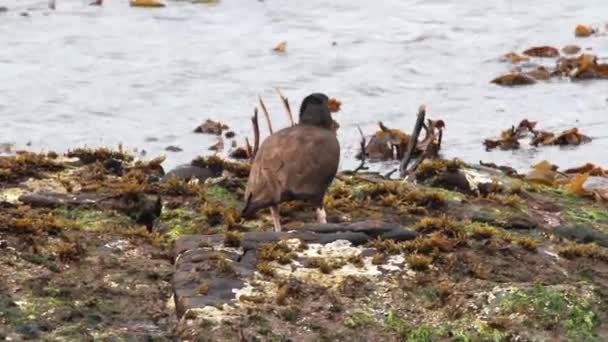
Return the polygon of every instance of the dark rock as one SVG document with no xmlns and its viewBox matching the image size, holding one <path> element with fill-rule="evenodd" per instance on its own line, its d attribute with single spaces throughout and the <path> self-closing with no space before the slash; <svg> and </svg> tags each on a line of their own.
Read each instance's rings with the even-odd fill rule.
<svg viewBox="0 0 608 342">
<path fill-rule="evenodd" d="M 220 244 L 224 239 L 224 234 L 215 234 L 213 235 L 183 235 L 176 239 L 173 250 L 173 256 L 176 257 L 182 253 L 189 250 L 202 247 L 203 246 L 207 246 L 207 244 L 214 245 Z"/>
<path fill-rule="evenodd" d="M 602 232 L 594 229 L 593 227 L 586 225 L 576 225 L 572 226 L 561 226 L 554 229 L 554 234 L 563 238 L 574 240 L 584 243 L 589 243 L 594 242 L 601 246 L 608 248 L 608 234 Z"/>
<path fill-rule="evenodd" d="M 226 132 L 224 136 L 229 139 L 234 138 L 236 135 L 236 133 L 232 131 L 227 131 L 229 132 Z"/>
<path fill-rule="evenodd" d="M 472 221 L 490 224 L 494 225 L 498 223 L 497 215 L 494 213 L 488 210 L 483 210 L 483 209 L 474 213 L 471 218 Z"/>
<path fill-rule="evenodd" d="M 177 146 L 171 145 L 170 145 L 166 147 L 165 150 L 171 152 L 179 152 L 183 151 L 183 149 Z"/>
<path fill-rule="evenodd" d="M 381 236 L 382 239 L 390 239 L 396 241 L 403 241 L 412 240 L 419 236 L 419 233 L 406 229 L 395 229 L 391 231 L 383 234 Z"/>
<path fill-rule="evenodd" d="M 223 130 L 230 128 L 226 125 L 219 122 L 208 119 L 194 130 L 195 133 L 213 134 L 216 135 L 221 135 Z"/>
<path fill-rule="evenodd" d="M 271 242 L 276 242 L 281 240 L 290 239 L 299 239 L 308 243 L 313 243 L 321 241 L 319 235 L 309 232 L 267 232 L 256 232 L 246 233 L 243 237 L 242 244 L 243 250 L 255 250 L 260 243 Z"/>
<path fill-rule="evenodd" d="M 172 170 L 167 173 L 162 177 L 161 181 L 165 181 L 171 178 L 175 177 L 183 180 L 188 181 L 194 178 L 198 179 L 202 184 L 206 179 L 219 176 L 219 174 L 210 170 L 210 169 L 197 166 L 187 165 L 181 165 Z"/>
<path fill-rule="evenodd" d="M 217 305 L 229 302 L 236 297 L 231 289 L 240 288 L 245 284 L 242 279 L 253 274 L 253 268 L 240 266 L 238 260 L 240 256 L 238 254 L 222 251 L 214 251 L 197 249 L 186 252 L 177 260 L 173 277 L 173 282 L 176 308 L 178 316 L 182 315 L 190 308 L 199 308 L 209 305 Z"/>
<path fill-rule="evenodd" d="M 36 339 L 40 337 L 41 331 L 39 327 L 36 323 L 26 323 L 24 324 L 20 324 L 16 326 L 16 332 L 24 336 L 29 339 Z"/>
<path fill-rule="evenodd" d="M 341 233 L 321 234 L 320 235 L 319 243 L 324 244 L 330 243 L 339 240 L 346 240 L 350 242 L 356 246 L 364 244 L 371 240 L 371 237 L 367 235 L 362 233 L 348 232 L 339 232 Z"/>
<path fill-rule="evenodd" d="M 76 207 L 81 207 L 92 206 L 101 201 L 104 197 L 100 194 L 86 193 L 82 193 L 77 195 L 58 193 L 53 193 L 50 192 L 46 193 L 35 193 L 23 195 L 19 197 L 19 201 L 33 207 L 42 207 L 51 208 L 63 206 Z"/>
<path fill-rule="evenodd" d="M 534 229 L 539 227 L 538 223 L 534 221 L 531 217 L 526 215 L 522 214 L 520 215 L 514 215 L 507 218 L 501 225 L 504 229 Z"/>
<path fill-rule="evenodd" d="M 109 171 L 113 174 L 118 176 L 122 176 L 123 172 L 123 163 L 121 160 L 113 158 L 109 158 L 104 161 L 103 165 L 105 169 Z"/>
<path fill-rule="evenodd" d="M 0 6 L 0 13 L 5 12 L 9 11 L 7 10 L 9 9 L 5 6 Z"/>
<path fill-rule="evenodd" d="M 473 194 L 470 184 L 465 175 L 457 169 L 449 169 L 436 177 L 432 182 L 432 186 L 436 187 L 440 187 L 449 190 L 456 191 L 467 194 Z"/>
</svg>

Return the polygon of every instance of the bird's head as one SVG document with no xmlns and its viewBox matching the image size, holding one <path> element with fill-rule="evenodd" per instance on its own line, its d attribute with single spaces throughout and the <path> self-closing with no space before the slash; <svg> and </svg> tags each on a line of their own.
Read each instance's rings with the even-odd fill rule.
<svg viewBox="0 0 608 342">
<path fill-rule="evenodd" d="M 299 123 L 321 127 L 328 129 L 332 129 L 333 125 L 333 121 L 331 115 L 328 105 L 329 99 L 325 94 L 319 93 L 314 93 L 307 96 L 302 102 L 299 114 Z"/>
</svg>

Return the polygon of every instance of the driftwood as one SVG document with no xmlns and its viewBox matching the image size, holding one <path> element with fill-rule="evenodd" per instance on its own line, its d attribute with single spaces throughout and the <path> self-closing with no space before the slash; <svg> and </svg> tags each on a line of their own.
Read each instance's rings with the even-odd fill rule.
<svg viewBox="0 0 608 342">
<path fill-rule="evenodd" d="M 269 133 L 271 136 L 273 133 L 273 131 L 270 117 L 265 105 L 261 97 L 259 96 L 258 95 L 259 102 L 266 119 L 268 127 Z"/>
<path fill-rule="evenodd" d="M 366 170 L 369 168 L 365 166 L 366 156 L 366 139 L 360 127 L 358 125 L 358 129 L 361 136 L 360 146 L 361 150 L 361 162 L 359 166 L 354 170 L 352 171 L 355 173 L 361 170 Z"/>
<path fill-rule="evenodd" d="M 245 147 L 247 155 L 247 158 L 251 160 L 253 155 L 253 151 L 248 138 L 246 136 L 245 141 L 246 147 Z"/>
<path fill-rule="evenodd" d="M 279 88 L 276 88 L 276 90 L 285 108 L 291 126 L 294 126 L 294 122 L 292 113 L 288 100 L 282 93 Z"/>
<path fill-rule="evenodd" d="M 251 120 L 252 120 L 253 129 L 254 133 L 254 145 L 253 150 L 251 154 L 250 160 L 253 161 L 254 158 L 258 151 L 260 142 L 260 136 L 258 118 L 258 111 L 257 106 L 254 110 L 254 115 Z"/>
<path fill-rule="evenodd" d="M 412 157 L 417 145 L 420 132 L 423 126 L 426 113 L 426 107 L 423 105 L 421 105 L 418 111 L 417 120 L 413 130 L 412 134 L 408 143 L 408 148 L 406 154 L 404 155 L 399 168 L 401 177 L 405 177 L 408 174 L 407 167 Z"/>
</svg>

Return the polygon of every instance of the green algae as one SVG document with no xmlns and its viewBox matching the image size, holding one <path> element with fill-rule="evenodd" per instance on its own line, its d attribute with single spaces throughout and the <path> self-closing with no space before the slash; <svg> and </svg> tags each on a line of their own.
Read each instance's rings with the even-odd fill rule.
<svg viewBox="0 0 608 342">
<path fill-rule="evenodd" d="M 563 329 L 566 336 L 575 340 L 594 341 L 598 340 L 593 331 L 599 322 L 596 314 L 592 309 L 588 299 L 563 291 L 539 285 L 538 285 L 530 289 L 520 289 L 500 299 L 499 305 L 503 312 L 524 314 L 528 319 L 526 323 L 533 326 L 537 325 L 544 329 L 556 327 Z"/>
<path fill-rule="evenodd" d="M 343 322 L 344 326 L 345 326 L 351 329 L 355 329 L 361 327 L 367 326 L 374 322 L 373 315 L 367 311 L 362 309 L 358 309 L 351 313 Z"/>
</svg>

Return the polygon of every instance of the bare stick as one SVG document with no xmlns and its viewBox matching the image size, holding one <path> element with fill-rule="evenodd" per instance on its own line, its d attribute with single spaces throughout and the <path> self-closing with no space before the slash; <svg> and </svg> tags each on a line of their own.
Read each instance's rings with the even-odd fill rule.
<svg viewBox="0 0 608 342">
<path fill-rule="evenodd" d="M 254 135 L 254 144 L 253 151 L 250 158 L 252 162 L 253 161 L 258 151 L 260 142 L 260 136 L 258 118 L 258 111 L 257 106 L 254 111 L 254 115 L 251 120 L 252 120 Z"/>
<path fill-rule="evenodd" d="M 259 96 L 258 95 L 259 102 L 265 116 L 267 123 L 269 131 L 269 134 L 272 135 L 273 133 L 273 131 L 269 114 L 263 101 L 261 97 Z"/>
<path fill-rule="evenodd" d="M 248 159 L 252 159 L 252 157 L 253 153 L 252 148 L 249 141 L 247 137 L 246 136 L 245 141 L 246 155 Z"/>
<path fill-rule="evenodd" d="M 406 154 L 404 155 L 400 165 L 400 175 L 403 179 L 407 174 L 407 167 L 412 157 L 414 151 L 416 147 L 418 138 L 424 122 L 426 112 L 426 108 L 423 104 L 419 108 L 416 123 L 413 130 L 412 134 L 408 143 L 408 149 Z"/>
<path fill-rule="evenodd" d="M 294 126 L 294 122 L 292 113 L 288 100 L 282 93 L 279 88 L 276 88 L 276 90 L 281 99 L 286 111 L 291 126 Z"/>
<path fill-rule="evenodd" d="M 364 135 L 360 127 L 358 125 L 357 127 L 361 136 L 360 146 L 361 150 L 361 162 L 359 166 L 353 171 L 355 173 L 361 170 L 365 170 L 369 168 L 365 167 L 366 153 L 366 140 Z"/>
</svg>

